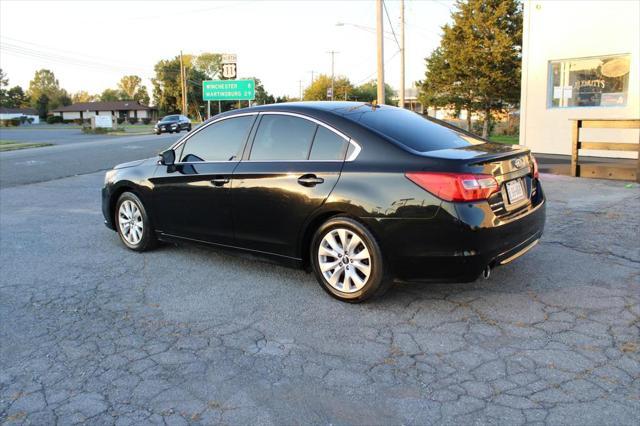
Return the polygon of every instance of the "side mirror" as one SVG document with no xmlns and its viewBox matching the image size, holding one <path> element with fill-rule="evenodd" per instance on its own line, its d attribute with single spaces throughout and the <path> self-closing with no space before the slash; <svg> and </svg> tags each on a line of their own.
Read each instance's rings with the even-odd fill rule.
<svg viewBox="0 0 640 426">
<path fill-rule="evenodd" d="M 175 161 L 175 152 L 173 149 L 169 149 L 160 153 L 160 164 L 170 166 L 174 165 Z"/>
</svg>

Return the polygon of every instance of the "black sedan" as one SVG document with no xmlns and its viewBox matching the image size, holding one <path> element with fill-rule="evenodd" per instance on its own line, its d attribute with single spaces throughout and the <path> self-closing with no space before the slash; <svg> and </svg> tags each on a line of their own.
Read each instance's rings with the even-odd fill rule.
<svg viewBox="0 0 640 426">
<path fill-rule="evenodd" d="M 191 131 L 192 127 L 191 122 L 189 118 L 183 115 L 169 115 L 164 117 L 155 124 L 154 128 L 154 132 L 158 135 L 162 133 L 180 133 L 181 130 Z"/>
<path fill-rule="evenodd" d="M 511 262 L 531 249 L 542 236 L 545 219 L 545 201 L 535 160 L 527 149 L 487 142 L 465 132 L 439 125 L 414 113 L 396 107 L 344 102 L 317 102 L 268 105 L 233 111 L 214 117 L 155 158 L 122 164 L 107 173 L 101 199 L 106 225 L 117 231 L 124 245 L 139 252 L 153 248 L 158 241 L 191 242 L 257 255 L 313 271 L 324 290 L 341 301 L 358 302 L 383 293 L 394 279 L 404 280 L 471 281 L 483 273 L 487 278 L 491 268 Z"/>
</svg>

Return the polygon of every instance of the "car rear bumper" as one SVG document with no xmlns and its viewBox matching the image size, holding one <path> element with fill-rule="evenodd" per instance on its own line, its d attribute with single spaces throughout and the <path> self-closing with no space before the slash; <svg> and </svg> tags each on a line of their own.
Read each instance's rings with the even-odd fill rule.
<svg viewBox="0 0 640 426">
<path fill-rule="evenodd" d="M 381 243 L 393 275 L 398 279 L 410 281 L 474 281 L 487 266 L 496 267 L 509 263 L 524 255 L 534 247 L 543 234 L 546 214 L 546 202 L 540 188 L 537 202 L 524 212 L 507 220 L 501 220 L 494 215 L 487 203 L 457 203 L 442 207 L 435 217 L 428 219 L 381 219 L 368 222 L 380 237 Z"/>
</svg>

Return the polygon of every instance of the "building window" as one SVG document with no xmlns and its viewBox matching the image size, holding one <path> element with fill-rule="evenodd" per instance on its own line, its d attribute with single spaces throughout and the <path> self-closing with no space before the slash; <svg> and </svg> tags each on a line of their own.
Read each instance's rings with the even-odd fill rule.
<svg viewBox="0 0 640 426">
<path fill-rule="evenodd" d="M 554 61 L 549 61 L 549 75 L 548 104 L 549 108 L 568 107 L 595 107 L 622 106 L 626 105 L 630 70 L 630 55 L 613 55 L 597 57 Z"/>
</svg>

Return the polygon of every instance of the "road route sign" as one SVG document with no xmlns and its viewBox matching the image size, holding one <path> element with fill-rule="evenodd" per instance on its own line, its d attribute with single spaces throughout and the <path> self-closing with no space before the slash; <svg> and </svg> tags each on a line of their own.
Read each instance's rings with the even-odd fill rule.
<svg viewBox="0 0 640 426">
<path fill-rule="evenodd" d="M 236 100 L 255 100 L 255 83 L 253 79 L 246 79 L 244 80 L 211 80 L 203 82 L 203 101 L 209 101 Z"/>
<path fill-rule="evenodd" d="M 226 79 L 235 79 L 237 76 L 237 54 L 223 54 L 221 59 L 222 73 L 222 77 Z"/>
</svg>

